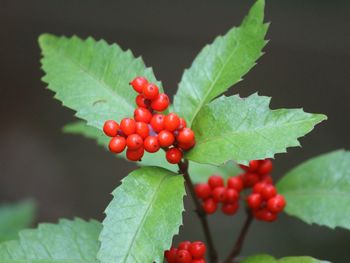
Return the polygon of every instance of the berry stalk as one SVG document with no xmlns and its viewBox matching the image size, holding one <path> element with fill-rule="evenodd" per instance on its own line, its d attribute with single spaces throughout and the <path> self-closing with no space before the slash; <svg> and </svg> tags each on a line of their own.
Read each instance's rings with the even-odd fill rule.
<svg viewBox="0 0 350 263">
<path fill-rule="evenodd" d="M 188 172 L 188 167 L 189 165 L 188 160 L 185 159 L 183 162 L 178 163 L 179 171 L 180 174 L 182 174 L 185 180 L 186 185 L 190 193 L 192 199 L 195 205 L 197 214 L 202 226 L 208 248 L 209 259 L 211 263 L 218 263 L 219 261 L 218 257 L 217 252 L 214 246 L 212 237 L 207 219 L 207 216 L 200 203 L 196 196 L 194 186 L 192 181 Z"/>
</svg>

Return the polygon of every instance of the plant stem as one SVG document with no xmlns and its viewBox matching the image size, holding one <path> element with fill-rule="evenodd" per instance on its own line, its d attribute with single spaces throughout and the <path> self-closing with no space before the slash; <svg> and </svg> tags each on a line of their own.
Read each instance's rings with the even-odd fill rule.
<svg viewBox="0 0 350 263">
<path fill-rule="evenodd" d="M 247 215 L 244 223 L 242 227 L 239 235 L 234 245 L 234 246 L 226 260 L 225 259 L 224 263 L 232 263 L 240 253 L 242 249 L 247 233 L 253 221 L 253 216 L 251 212 L 247 210 Z"/>
<path fill-rule="evenodd" d="M 196 196 L 193 183 L 190 177 L 188 170 L 189 162 L 185 159 L 184 161 L 179 163 L 178 165 L 179 167 L 179 171 L 183 176 L 185 180 L 186 185 L 189 191 L 196 208 L 196 212 L 201 223 L 208 247 L 209 257 L 211 263 L 218 263 L 218 255 L 213 243 L 213 239 L 210 230 L 207 219 L 207 216 Z"/>
</svg>

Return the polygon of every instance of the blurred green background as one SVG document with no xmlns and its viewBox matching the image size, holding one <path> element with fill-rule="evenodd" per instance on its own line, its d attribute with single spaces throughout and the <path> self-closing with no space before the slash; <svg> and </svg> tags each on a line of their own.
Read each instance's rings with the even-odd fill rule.
<svg viewBox="0 0 350 263">
<path fill-rule="evenodd" d="M 0 0 L 0 58 L 0 203 L 13 202 L 30 197 L 38 202 L 38 221 L 56 222 L 59 217 L 74 217 L 103 219 L 103 210 L 111 199 L 110 193 L 119 183 L 121 178 L 128 174 L 135 166 L 121 160 L 117 160 L 93 142 L 80 137 L 61 133 L 61 127 L 74 119 L 72 111 L 61 107 L 61 103 L 52 99 L 53 95 L 40 80 L 43 74 L 40 69 L 40 53 L 37 43 L 37 37 L 44 32 L 67 35 L 92 36 L 119 43 L 123 48 L 131 48 L 136 55 L 142 55 L 148 65 L 153 66 L 158 79 L 162 80 L 166 91 L 173 95 L 184 68 L 188 68 L 194 57 L 205 44 L 212 41 L 216 35 L 225 33 L 229 28 L 240 23 L 253 1 L 236 0 L 224 1 L 106 1 L 90 0 L 86 1 Z M 274 178 L 279 177 L 295 165 L 307 158 L 332 150 L 349 147 L 350 75 L 350 1 L 333 1 L 317 0 L 301 1 L 267 0 L 266 21 L 272 21 L 268 35 L 271 40 L 257 66 L 244 79 L 229 92 L 246 96 L 257 91 L 262 95 L 273 96 L 272 107 L 302 107 L 307 111 L 328 114 L 329 120 L 301 140 L 303 148 L 291 148 L 287 154 L 276 155 Z M 282 216 L 277 223 L 269 224 L 256 222 L 250 231 L 243 255 L 266 252 L 276 256 L 299 255 L 308 255 L 341 263 L 350 262 L 350 232 L 340 229 L 333 231 L 323 227 L 311 226 L 291 217 Z M 218 214 L 210 218 L 221 253 L 226 253 L 232 245 L 242 221 L 241 215 L 231 218 Z M 192 204 L 186 199 L 185 225 L 176 240 L 188 239 L 194 240 L 203 238 L 197 219 L 192 212 Z"/>
</svg>

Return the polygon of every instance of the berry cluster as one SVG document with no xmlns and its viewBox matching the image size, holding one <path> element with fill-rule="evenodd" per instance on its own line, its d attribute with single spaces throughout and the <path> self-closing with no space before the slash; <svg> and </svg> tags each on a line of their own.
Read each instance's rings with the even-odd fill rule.
<svg viewBox="0 0 350 263">
<path fill-rule="evenodd" d="M 213 175 L 209 178 L 207 183 L 200 183 L 195 186 L 195 192 L 197 197 L 202 200 L 202 205 L 203 209 L 207 214 L 211 214 L 215 213 L 218 207 L 218 203 L 222 204 L 221 208 L 222 212 L 228 215 L 234 215 L 237 211 L 239 207 L 239 200 L 240 192 L 243 188 L 243 183 L 241 179 L 237 177 L 233 177 L 228 179 L 226 188 L 224 184 L 224 180 L 221 176 Z"/>
<path fill-rule="evenodd" d="M 177 248 L 172 247 L 170 250 L 165 251 L 164 255 L 168 263 L 204 263 L 206 262 L 204 258 L 205 258 L 206 247 L 204 243 L 200 241 L 191 242 L 189 241 L 184 241 L 180 243 L 179 244 Z"/>
<path fill-rule="evenodd" d="M 109 144 L 110 151 L 117 154 L 123 152 L 127 147 L 126 156 L 130 161 L 139 161 L 143 156 L 145 151 L 152 153 L 156 152 L 162 147 L 166 152 L 166 158 L 169 163 L 175 164 L 180 162 L 183 156 L 183 152 L 192 148 L 195 144 L 195 133 L 189 128 L 187 128 L 185 120 L 174 113 L 170 113 L 166 115 L 160 114 L 168 108 L 170 102 L 168 96 L 164 93 L 160 93 L 158 88 L 154 83 L 149 83 L 147 79 L 143 77 L 137 77 L 129 83 L 138 94 L 136 98 L 137 107 L 134 112 L 134 118 L 125 118 L 121 120 L 120 125 L 115 120 L 109 120 L 105 122 L 103 130 L 106 135 L 112 138 Z"/>
<path fill-rule="evenodd" d="M 272 161 L 268 159 L 264 160 L 256 160 L 250 161 L 248 166 L 240 165 L 240 167 L 245 171 L 242 174 L 228 178 L 226 188 L 224 184 L 224 179 L 220 176 L 214 175 L 209 178 L 207 183 L 200 183 L 195 186 L 195 191 L 196 195 L 202 202 L 202 208 L 207 214 L 211 214 L 215 213 L 218 207 L 218 203 L 222 204 L 221 210 L 228 215 L 233 215 L 238 211 L 241 192 L 246 189 L 251 188 L 252 190 L 250 194 L 246 197 L 247 206 L 251 209 L 253 214 L 256 219 L 268 222 L 275 221 L 279 212 L 283 210 L 286 204 L 284 197 L 278 193 L 273 183 L 272 177 L 270 176 L 273 166 Z"/>
</svg>

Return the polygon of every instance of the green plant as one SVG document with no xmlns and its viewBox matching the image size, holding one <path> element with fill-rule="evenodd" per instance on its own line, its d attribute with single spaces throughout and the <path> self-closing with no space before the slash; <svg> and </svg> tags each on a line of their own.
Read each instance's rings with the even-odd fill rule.
<svg viewBox="0 0 350 263">
<path fill-rule="evenodd" d="M 350 152 L 340 150 L 325 154 L 305 162 L 290 171 L 273 188 L 269 168 L 256 168 L 261 164 L 276 154 L 286 152 L 287 148 L 299 146 L 298 139 L 311 131 L 315 125 L 326 119 L 326 115 L 306 113 L 301 109 L 269 109 L 270 98 L 256 94 L 243 98 L 237 95 L 227 96 L 221 95 L 238 82 L 256 64 L 266 43 L 265 37 L 268 27 L 264 20 L 264 0 L 257 0 L 240 26 L 232 28 L 223 36 L 217 37 L 212 44 L 205 46 L 188 69 L 184 73 L 170 109 L 184 119 L 191 130 L 179 141 L 195 137 L 196 145 L 187 148 L 179 146 L 182 152 L 171 153 L 168 162 L 159 148 L 174 144 L 173 133 L 180 126 L 173 114 L 166 133 L 161 140 L 147 141 L 148 152 L 126 154 L 122 153 L 127 145 L 140 150 L 139 145 L 149 134 L 144 124 L 130 128 L 129 124 L 120 124 L 128 131 L 123 135 L 139 134 L 129 140 L 121 137 L 109 147 L 118 157 L 134 160 L 141 167 L 125 177 L 113 193 L 113 199 L 105 210 L 106 216 L 103 222 L 76 220 L 62 220 L 57 224 L 42 224 L 35 230 L 27 230 L 20 232 L 19 239 L 0 244 L 0 262 L 53 262 L 57 263 L 96 262 L 108 263 L 125 262 L 162 262 L 166 251 L 171 247 L 173 236 L 177 234 L 182 223 L 183 201 L 186 190 L 195 203 L 197 213 L 205 234 L 209 262 L 216 263 L 222 256 L 217 255 L 206 215 L 215 211 L 217 203 L 224 202 L 229 194 L 231 203 L 222 210 L 227 214 L 234 214 L 237 209 L 239 192 L 243 191 L 243 187 L 254 187 L 247 200 L 250 208 L 260 208 L 259 191 L 254 188 L 262 179 L 266 184 L 260 189 L 269 211 L 281 212 L 287 202 L 285 212 L 310 224 L 314 223 L 332 228 L 337 227 L 350 228 L 350 211 L 348 191 L 350 187 Z M 119 136 L 119 123 L 105 121 L 129 118 L 137 105 L 143 109 L 136 111 L 137 122 L 151 122 L 155 115 L 144 110 L 147 106 L 146 99 L 156 98 L 156 93 L 164 94 L 161 82 L 157 81 L 151 69 L 145 66 L 141 58 L 135 58 L 129 50 L 125 51 L 115 44 L 109 45 L 103 40 L 97 41 L 92 38 L 83 40 L 75 36 L 69 38 L 43 34 L 39 39 L 43 57 L 42 68 L 46 74 L 42 79 L 65 106 L 74 110 L 80 121 L 68 125 L 64 128 L 65 132 L 83 135 L 96 141 L 107 149 L 111 141 L 103 132 L 112 137 Z M 231 252 L 224 262 L 235 262 L 243 245 L 245 236 L 254 218 L 272 221 L 278 216 L 274 213 L 267 215 L 253 213 L 248 209 L 246 219 Z M 243 263 L 296 262 L 323 262 L 310 257 L 288 257 L 277 260 L 267 254 L 244 258 Z M 169 113 L 166 109 L 169 103 L 166 94 L 152 105 L 153 109 Z M 231 189 L 229 193 L 219 178 L 213 179 L 212 174 L 219 174 L 229 181 L 226 188 Z M 195 184 L 202 184 L 209 179 L 216 187 L 195 188 Z M 230 176 L 244 172 L 242 185 Z M 146 80 L 154 85 L 145 92 L 140 88 Z M 211 194 L 213 199 L 202 206 L 201 201 L 196 195 L 206 200 Z M 132 82 L 135 90 L 130 87 L 129 82 L 142 75 L 143 79 Z M 152 127 L 156 131 L 159 124 L 156 116 Z M 188 257 L 185 251 L 182 257 Z M 135 91 L 145 95 L 137 95 Z M 160 143 L 159 147 L 153 143 Z"/>
</svg>

